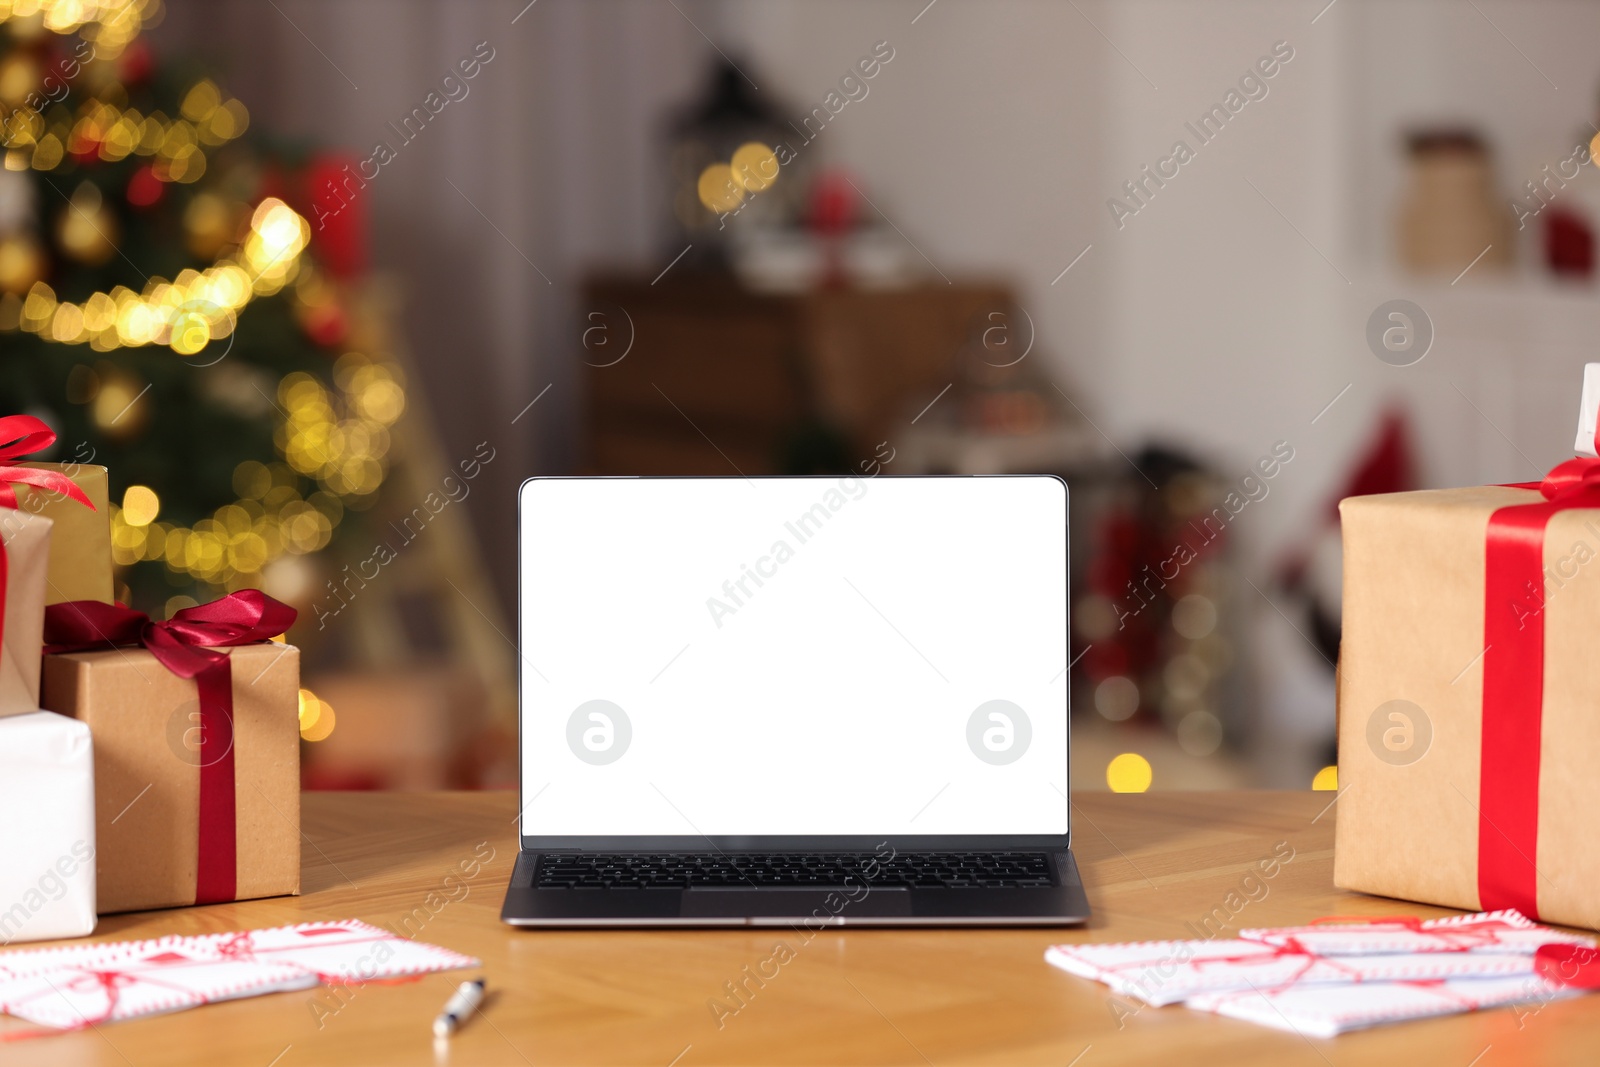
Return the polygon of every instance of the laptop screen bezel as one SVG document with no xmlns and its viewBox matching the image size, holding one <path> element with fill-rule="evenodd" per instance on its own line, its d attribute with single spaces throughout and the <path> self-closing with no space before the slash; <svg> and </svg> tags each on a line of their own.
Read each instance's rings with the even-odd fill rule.
<svg viewBox="0 0 1600 1067">
<path fill-rule="evenodd" d="M 525 709 L 522 662 L 523 618 L 523 526 L 529 505 L 527 491 L 531 484 L 547 481 L 718 481 L 749 480 L 740 475 L 623 476 L 532 476 L 520 483 L 517 494 L 517 582 L 516 591 L 518 726 L 518 831 L 521 850 L 530 851 L 642 851 L 671 852 L 876 851 L 886 845 L 900 851 L 996 849 L 1056 850 L 1070 848 L 1072 825 L 1071 782 L 1070 539 L 1070 490 L 1064 477 L 1046 474 L 947 475 L 880 475 L 875 477 L 895 480 L 1024 479 L 1047 479 L 1059 484 L 1064 498 L 1064 551 L 1068 554 L 1062 600 L 1067 646 L 1063 648 L 1064 690 L 1062 713 L 1066 717 L 1064 774 L 1067 832 L 1060 834 L 739 835 L 531 835 L 523 832 L 525 812 L 538 797 L 525 794 L 523 723 Z M 753 476 L 764 481 L 835 480 L 848 474 Z"/>
</svg>

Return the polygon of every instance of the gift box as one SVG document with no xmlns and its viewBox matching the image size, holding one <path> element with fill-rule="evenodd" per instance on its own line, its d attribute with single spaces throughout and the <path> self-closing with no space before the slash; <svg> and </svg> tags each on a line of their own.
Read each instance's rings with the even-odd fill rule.
<svg viewBox="0 0 1600 1067">
<path fill-rule="evenodd" d="M 58 437 L 44 422 L 30 415 L 0 416 L 0 504 L 54 523 L 47 569 L 40 559 L 40 579 L 48 604 L 78 599 L 113 600 L 113 586 L 106 468 L 85 464 L 19 463 L 12 462 L 53 445 Z"/>
<path fill-rule="evenodd" d="M 79 600 L 94 600 L 110 603 L 114 600 L 113 564 L 110 531 L 110 512 L 107 467 L 87 464 L 25 463 L 21 468 L 58 474 L 78 488 L 83 499 L 69 497 L 62 491 L 19 485 L 17 509 L 53 520 L 45 604 Z"/>
<path fill-rule="evenodd" d="M 0 810 L 9 813 L 0 834 L 0 946 L 23 941 L 83 936 L 94 931 L 96 920 L 94 781 L 89 729 L 85 725 L 48 712 L 37 711 L 0 720 Z"/>
<path fill-rule="evenodd" d="M 41 640 L 46 591 L 46 572 L 53 524 L 50 518 L 0 506 L 0 606 L 0 685 L 0 717 L 37 712 L 40 707 L 40 666 Z"/>
<path fill-rule="evenodd" d="M 49 599 L 51 577 L 61 532 L 56 526 L 57 518 L 68 525 L 81 519 L 74 511 L 93 516 L 94 506 L 77 483 L 60 470 L 12 464 L 15 459 L 53 445 L 57 436 L 42 421 L 31 416 L 0 416 L 0 664 L 0 716 L 28 713 L 39 710 L 39 662 L 43 608 Z M 111 560 L 107 538 L 102 558 L 82 563 L 91 573 L 103 571 L 109 588 Z M 40 507 L 19 510 L 19 489 Z M 104 498 L 104 468 L 98 468 L 102 502 Z M 84 475 L 91 484 L 95 483 L 91 472 Z M 104 504 L 98 513 L 105 522 Z"/>
<path fill-rule="evenodd" d="M 1600 631 L 1600 459 L 1575 459 L 1557 466 L 1542 482 L 1349 498 L 1340 504 L 1344 549 L 1343 627 L 1339 671 L 1339 773 L 1334 879 L 1339 887 L 1475 911 L 1511 908 L 1560 923 L 1600 929 L 1600 840 L 1589 822 L 1600 804 L 1600 672 L 1594 668 L 1593 644 Z"/>
<path fill-rule="evenodd" d="M 256 591 L 249 590 L 182 611 L 160 624 L 121 606 L 82 601 L 52 606 L 46 612 L 42 705 L 85 722 L 94 738 L 99 905 L 101 914 L 299 893 L 299 650 L 270 640 L 292 624 L 294 611 Z"/>
</svg>

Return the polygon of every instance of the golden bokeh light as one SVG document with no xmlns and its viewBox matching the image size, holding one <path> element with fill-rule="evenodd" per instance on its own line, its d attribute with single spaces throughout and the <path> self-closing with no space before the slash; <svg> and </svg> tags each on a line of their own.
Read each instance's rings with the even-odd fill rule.
<svg viewBox="0 0 1600 1067">
<path fill-rule="evenodd" d="M 759 142 L 748 142 L 735 151 L 732 157 L 731 166 L 733 177 L 746 190 L 752 193 L 759 193 L 771 187 L 776 180 L 779 170 L 779 161 L 774 151 L 766 145 Z"/>
<path fill-rule="evenodd" d="M 324 740 L 332 733 L 336 723 L 336 717 L 332 707 L 309 690 L 302 688 L 299 692 L 299 728 L 302 739 L 312 742 Z"/>
<path fill-rule="evenodd" d="M 1148 791 L 1152 782 L 1153 772 L 1150 763 L 1141 755 L 1129 752 L 1120 754 L 1112 759 L 1107 767 L 1106 778 L 1108 786 L 1113 792 L 1124 793 L 1136 793 Z"/>
<path fill-rule="evenodd" d="M 144 485 L 132 485 L 125 491 L 122 504 L 122 514 L 124 522 L 133 527 L 146 527 L 157 518 L 160 508 L 160 500 L 155 491 Z"/>
<path fill-rule="evenodd" d="M 720 214 L 737 209 L 744 197 L 744 189 L 735 178 L 733 169 L 729 164 L 716 163 L 708 166 L 702 171 L 697 184 L 697 193 L 702 204 L 711 212 Z"/>
<path fill-rule="evenodd" d="M 97 24 L 93 34 L 96 58 L 114 59 L 148 22 L 159 16 L 160 0 L 0 0 L 0 21 L 37 18 L 45 29 L 57 34 L 75 33 L 90 23 Z"/>
</svg>

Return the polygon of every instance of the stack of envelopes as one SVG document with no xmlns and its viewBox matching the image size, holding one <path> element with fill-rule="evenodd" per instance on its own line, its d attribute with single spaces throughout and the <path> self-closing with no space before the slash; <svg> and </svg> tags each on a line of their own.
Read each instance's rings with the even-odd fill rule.
<svg viewBox="0 0 1600 1067">
<path fill-rule="evenodd" d="M 1239 939 L 1052 946 L 1045 955 L 1048 962 L 1073 974 L 1103 982 L 1126 1001 L 1126 1015 L 1136 1013 L 1140 1006 L 1177 1004 L 1321 1038 L 1384 1023 L 1512 1004 L 1541 1004 L 1599 986 L 1600 957 L 1592 938 L 1540 926 L 1512 910 L 1424 921 L 1402 917 L 1364 922 L 1330 921 L 1297 927 L 1243 930 Z"/>
</svg>

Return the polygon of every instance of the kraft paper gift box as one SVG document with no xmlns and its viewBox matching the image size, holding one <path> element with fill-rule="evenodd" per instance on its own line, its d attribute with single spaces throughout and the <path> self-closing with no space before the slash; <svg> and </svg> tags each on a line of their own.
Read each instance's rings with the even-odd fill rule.
<svg viewBox="0 0 1600 1067">
<path fill-rule="evenodd" d="M 282 643 L 259 641 L 207 651 L 224 654 L 231 676 L 231 728 L 205 708 L 206 678 L 181 677 L 146 647 L 121 647 L 53 653 L 44 657 L 43 706 L 86 722 L 94 739 L 99 906 L 101 914 L 298 893 L 300 883 L 298 649 Z M 46 638 L 51 637 L 60 613 L 80 607 L 71 604 L 54 606 Z M 202 604 L 153 627 L 173 628 L 180 616 L 217 607 Z"/>
<path fill-rule="evenodd" d="M 95 600 L 107 603 L 114 601 L 113 563 L 110 534 L 110 512 L 107 468 L 99 465 L 46 463 L 21 463 L 22 468 L 57 472 L 72 481 L 92 504 L 92 509 L 56 491 L 17 484 L 18 509 L 52 519 L 55 524 L 51 542 L 45 604 L 79 600 Z"/>
<path fill-rule="evenodd" d="M 1593 650 L 1600 635 L 1600 490 L 1589 487 L 1600 461 L 1574 459 L 1547 478 L 1554 501 L 1537 487 L 1492 486 L 1359 497 L 1341 502 L 1344 551 L 1343 631 L 1339 675 L 1339 794 L 1336 811 L 1335 883 L 1342 888 L 1475 911 L 1512 907 L 1549 921 L 1600 929 L 1600 838 L 1592 824 L 1600 805 L 1600 675 Z"/>
<path fill-rule="evenodd" d="M 4 579 L 0 586 L 0 673 L 0 716 L 24 714 L 39 710 L 41 638 L 46 591 L 46 569 L 51 545 L 52 519 L 13 509 L 0 507 L 0 548 L 4 553 Z"/>
<path fill-rule="evenodd" d="M 93 932 L 96 922 L 94 782 L 90 732 L 85 725 L 49 712 L 37 711 L 0 720 L 0 810 L 9 814 L 0 833 L 0 946 L 25 941 L 82 936 Z"/>
</svg>

